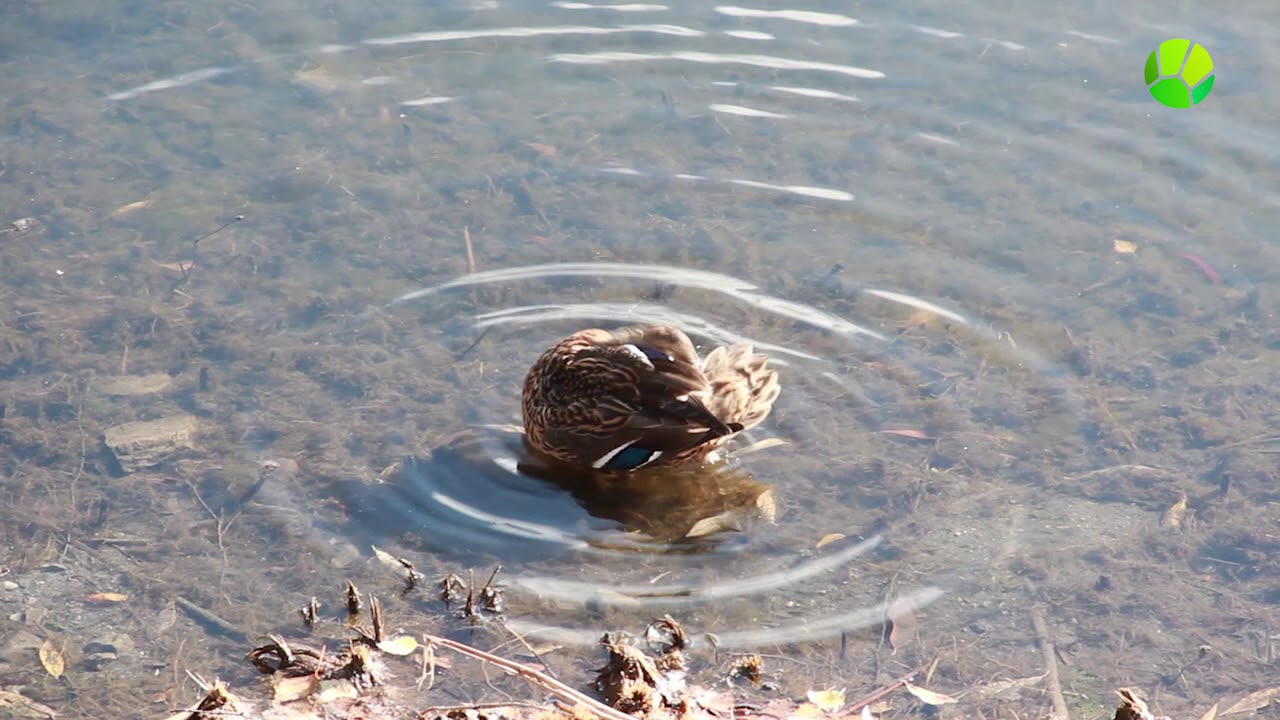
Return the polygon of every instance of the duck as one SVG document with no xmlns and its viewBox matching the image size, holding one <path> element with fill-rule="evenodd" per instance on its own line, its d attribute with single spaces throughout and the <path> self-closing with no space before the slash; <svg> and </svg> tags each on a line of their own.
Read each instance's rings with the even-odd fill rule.
<svg viewBox="0 0 1280 720">
<path fill-rule="evenodd" d="M 749 342 L 714 348 L 703 359 L 686 333 L 670 325 L 644 324 L 609 330 L 594 328 L 577 331 L 546 350 L 532 365 L 523 384 L 522 411 L 526 445 L 540 457 L 579 470 L 625 473 L 647 468 L 718 462 L 719 452 L 734 436 L 761 423 L 769 415 L 781 389 L 777 374 Z"/>
</svg>

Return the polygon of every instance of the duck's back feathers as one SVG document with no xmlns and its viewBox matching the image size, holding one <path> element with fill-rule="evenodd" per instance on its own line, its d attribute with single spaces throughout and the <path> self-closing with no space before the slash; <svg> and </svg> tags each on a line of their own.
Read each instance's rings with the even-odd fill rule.
<svg viewBox="0 0 1280 720">
<path fill-rule="evenodd" d="M 686 334 L 672 327 L 648 325 L 628 327 L 615 331 L 585 330 L 568 337 L 542 355 L 525 378 L 523 409 L 527 440 L 534 449 L 563 462 L 594 469 L 627 471 L 650 465 L 674 463 L 705 456 L 733 434 L 764 419 L 778 393 L 776 375 L 765 367 L 765 358 L 753 355 L 749 346 L 714 350 L 703 363 Z M 764 402 L 763 407 L 752 407 L 753 402 Z"/>
</svg>

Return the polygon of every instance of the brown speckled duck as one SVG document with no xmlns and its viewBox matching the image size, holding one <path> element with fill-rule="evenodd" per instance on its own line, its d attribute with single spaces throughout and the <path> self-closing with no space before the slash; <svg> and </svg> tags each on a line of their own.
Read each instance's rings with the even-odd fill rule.
<svg viewBox="0 0 1280 720">
<path fill-rule="evenodd" d="M 744 344 L 717 348 L 701 359 L 687 335 L 678 329 L 663 325 L 642 325 L 613 330 L 587 329 L 569 336 L 542 354 L 530 369 L 523 387 L 523 422 L 528 445 L 539 454 L 581 469 L 625 472 L 654 466 L 705 461 L 734 435 L 765 420 L 781 389 L 775 372 L 767 367 L 767 358 Z"/>
</svg>

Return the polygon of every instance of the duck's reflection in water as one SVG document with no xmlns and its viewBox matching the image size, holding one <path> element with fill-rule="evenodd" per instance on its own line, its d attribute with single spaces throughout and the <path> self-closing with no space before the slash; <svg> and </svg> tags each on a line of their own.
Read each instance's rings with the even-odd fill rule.
<svg viewBox="0 0 1280 720">
<path fill-rule="evenodd" d="M 595 474 L 549 464 L 527 451 L 518 428 L 485 426 L 462 432 L 425 457 L 407 457 L 378 483 L 342 482 L 336 490 L 358 534 L 386 542 L 388 538 L 446 553 L 494 555 L 505 561 L 528 560 L 572 549 L 602 552 L 641 552 L 659 554 L 689 554 L 729 550 L 754 523 L 773 521 L 776 505 L 772 488 L 739 468 L 725 464 L 666 468 L 623 474 Z"/>
</svg>

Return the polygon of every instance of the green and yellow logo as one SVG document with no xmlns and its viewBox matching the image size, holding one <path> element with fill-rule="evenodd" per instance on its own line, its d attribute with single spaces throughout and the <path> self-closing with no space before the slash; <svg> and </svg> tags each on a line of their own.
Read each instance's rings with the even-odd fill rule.
<svg viewBox="0 0 1280 720">
<path fill-rule="evenodd" d="M 1188 40 L 1176 38 L 1165 40 L 1148 58 L 1144 69 L 1145 82 L 1152 96 L 1163 105 L 1174 108 L 1187 108 L 1199 103 L 1209 95 L 1214 83 L 1212 58 L 1205 48 Z"/>
</svg>

